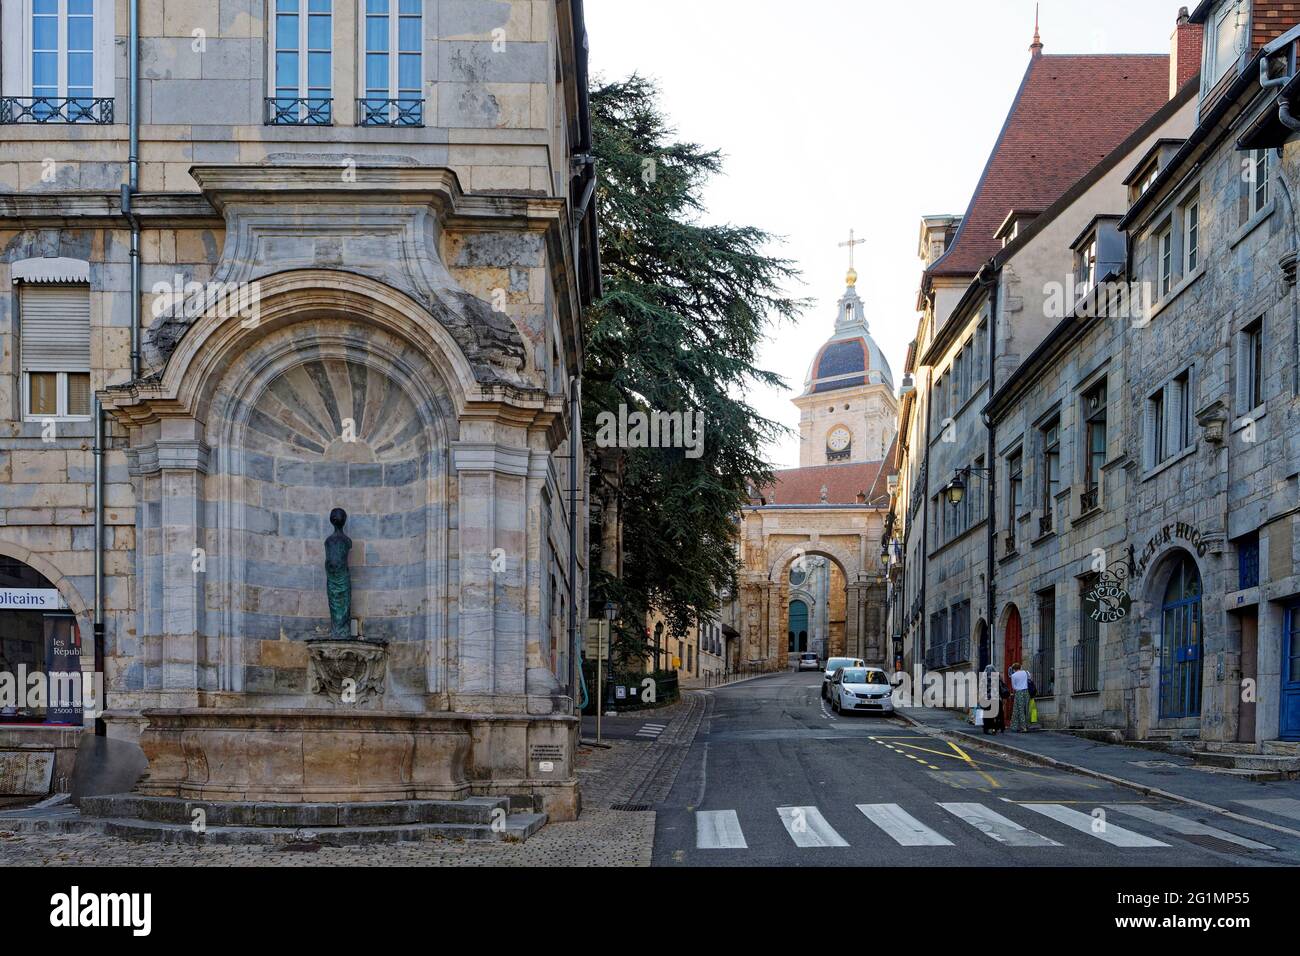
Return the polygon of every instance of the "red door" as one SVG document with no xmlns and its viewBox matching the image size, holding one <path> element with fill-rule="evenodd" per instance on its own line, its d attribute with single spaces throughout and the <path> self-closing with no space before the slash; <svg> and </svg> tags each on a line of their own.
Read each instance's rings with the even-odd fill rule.
<svg viewBox="0 0 1300 956">
<path fill-rule="evenodd" d="M 1004 642 L 1004 659 L 1002 663 L 1002 673 L 1007 676 L 1012 665 L 1022 661 L 1021 653 L 1022 636 L 1021 619 L 1017 608 L 1013 605 L 1010 609 L 1005 628 Z"/>
</svg>

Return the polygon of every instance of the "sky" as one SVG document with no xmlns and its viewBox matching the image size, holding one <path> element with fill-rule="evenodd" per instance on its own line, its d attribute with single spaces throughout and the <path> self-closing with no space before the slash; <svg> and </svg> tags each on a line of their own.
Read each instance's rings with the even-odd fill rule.
<svg viewBox="0 0 1300 956">
<path fill-rule="evenodd" d="M 664 109 L 681 138 L 723 151 L 724 173 L 705 190 L 709 221 L 757 226 L 781 238 L 768 252 L 794 261 L 804 276 L 788 293 L 814 300 L 798 322 L 775 329 L 760 353 L 760 365 L 783 376 L 792 390 L 756 389 L 748 396 L 760 413 L 795 429 L 799 413 L 789 400 L 801 389 L 814 354 L 833 331 L 836 303 L 844 291 L 849 229 L 867 244 L 856 248 L 860 291 L 871 332 L 889 360 L 898 388 L 907 346 L 916 331 L 916 301 L 921 269 L 917 252 L 921 216 L 964 212 L 1028 63 L 1036 3 L 1023 0 L 585 0 L 593 73 L 612 79 L 637 71 L 659 81 Z M 1166 0 L 1043 0 L 1039 24 L 1045 53 L 1167 53 L 1180 5 Z M 778 468 L 798 466 L 798 433 L 770 448 L 769 459 Z"/>
</svg>

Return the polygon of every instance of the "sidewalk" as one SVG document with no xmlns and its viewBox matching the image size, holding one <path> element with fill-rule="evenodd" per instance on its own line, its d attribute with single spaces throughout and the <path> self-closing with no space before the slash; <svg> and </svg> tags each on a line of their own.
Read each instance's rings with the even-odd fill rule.
<svg viewBox="0 0 1300 956">
<path fill-rule="evenodd" d="M 1086 739 L 1064 732 L 1048 730 L 1014 733 L 1009 731 L 988 735 L 967 722 L 965 713 L 935 708 L 899 708 L 894 713 L 923 731 L 944 736 L 977 749 L 1101 779 L 1151 795 L 1155 795 L 1300 836 L 1300 781 L 1253 781 L 1228 771 L 1213 771 L 1196 766 L 1190 757 Z"/>
</svg>

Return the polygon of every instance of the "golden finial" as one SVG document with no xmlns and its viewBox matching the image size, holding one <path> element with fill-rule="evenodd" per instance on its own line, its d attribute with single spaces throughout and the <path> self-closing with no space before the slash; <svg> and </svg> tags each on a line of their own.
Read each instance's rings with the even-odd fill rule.
<svg viewBox="0 0 1300 956">
<path fill-rule="evenodd" d="M 850 228 L 850 237 L 848 242 L 838 244 L 842 248 L 847 247 L 849 250 L 849 270 L 846 277 L 847 285 L 851 287 L 855 286 L 858 278 L 858 274 L 854 266 L 854 251 L 856 246 L 865 244 L 867 240 L 856 240 L 854 230 Z"/>
</svg>

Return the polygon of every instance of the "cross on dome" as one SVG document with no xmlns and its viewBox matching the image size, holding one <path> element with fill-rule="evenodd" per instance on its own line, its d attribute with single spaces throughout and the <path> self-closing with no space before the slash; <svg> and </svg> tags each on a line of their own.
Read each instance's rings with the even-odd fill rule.
<svg viewBox="0 0 1300 956">
<path fill-rule="evenodd" d="M 847 247 L 849 251 L 849 269 L 847 277 L 847 285 L 854 286 L 858 278 L 858 274 L 855 268 L 855 246 L 866 245 L 866 240 L 857 240 L 855 237 L 855 230 L 851 228 L 848 242 L 839 243 L 839 247 L 843 248 Z"/>
</svg>

